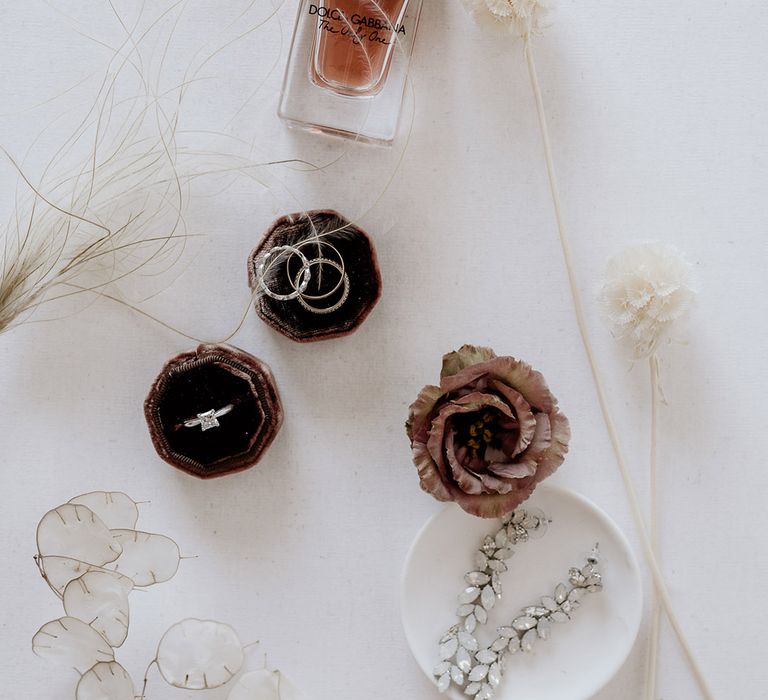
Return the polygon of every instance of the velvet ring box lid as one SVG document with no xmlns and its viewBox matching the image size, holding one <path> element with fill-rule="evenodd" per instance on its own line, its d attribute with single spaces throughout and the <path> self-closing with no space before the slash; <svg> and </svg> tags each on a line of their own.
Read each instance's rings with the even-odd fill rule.
<svg viewBox="0 0 768 700">
<path fill-rule="evenodd" d="M 358 329 L 372 311 L 381 296 L 382 280 L 375 247 L 371 238 L 365 231 L 334 210 L 314 210 L 282 216 L 271 225 L 249 257 L 248 264 L 249 286 L 256 296 L 255 307 L 258 316 L 276 331 L 296 342 L 313 342 L 346 336 Z M 296 299 L 286 300 L 275 299 L 260 291 L 259 267 L 272 249 L 281 246 L 299 246 L 309 260 L 320 257 L 332 261 L 325 266 L 313 266 L 311 280 L 306 291 L 313 306 L 327 308 L 334 305 L 343 293 L 335 263 L 341 263 L 348 280 L 348 295 L 338 308 L 329 313 L 316 313 L 309 310 Z M 278 285 L 274 292 L 284 293 L 292 290 L 287 284 L 288 275 L 301 277 L 301 261 L 295 256 L 287 261 L 288 270 L 286 275 L 284 262 L 280 263 L 281 278 L 269 282 L 270 287 Z M 332 293 L 321 301 L 313 301 L 328 292 Z M 322 241 L 316 245 L 315 238 Z"/>
<path fill-rule="evenodd" d="M 154 446 L 160 457 L 170 464 L 189 474 L 205 479 L 226 475 L 254 466 L 279 432 L 283 418 L 282 406 L 272 373 L 266 364 L 246 352 L 228 345 L 201 345 L 195 350 L 180 354 L 167 362 L 155 381 L 145 402 L 145 415 Z"/>
</svg>

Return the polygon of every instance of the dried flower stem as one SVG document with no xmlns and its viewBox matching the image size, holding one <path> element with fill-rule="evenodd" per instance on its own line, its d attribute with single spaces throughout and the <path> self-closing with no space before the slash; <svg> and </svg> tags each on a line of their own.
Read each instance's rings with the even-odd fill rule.
<svg viewBox="0 0 768 700">
<path fill-rule="evenodd" d="M 157 664 L 157 660 L 155 657 L 149 664 L 145 672 L 143 682 L 141 694 L 138 696 L 139 700 L 145 700 L 146 696 L 146 692 L 149 680 L 149 674 L 152 667 Z"/>
<path fill-rule="evenodd" d="M 616 459 L 638 533 L 659 599 L 664 608 L 702 694 L 706 700 L 715 700 L 713 695 L 687 641 L 676 614 L 654 551 L 654 546 L 646 528 L 636 491 L 633 484 L 609 406 L 602 378 L 587 327 L 581 295 L 576 277 L 569 241 L 566 234 L 561 201 L 542 96 L 536 70 L 530 34 L 525 34 L 524 39 L 524 52 L 536 107 L 543 144 L 549 182 L 554 207 L 559 238 L 563 254 L 578 327 L 590 368 L 603 418 Z"/>
<path fill-rule="evenodd" d="M 658 467 L 657 451 L 658 433 L 658 414 L 660 398 L 660 386 L 659 360 L 657 353 L 652 353 L 649 357 L 649 364 L 651 392 L 651 414 L 649 463 L 650 469 L 649 479 L 650 487 L 650 533 L 652 546 L 657 557 L 659 553 L 658 502 L 657 489 Z M 646 683 L 647 700 L 655 700 L 657 687 L 661 616 L 662 611 L 655 589 L 652 601 L 652 619 L 650 635 Z"/>
</svg>

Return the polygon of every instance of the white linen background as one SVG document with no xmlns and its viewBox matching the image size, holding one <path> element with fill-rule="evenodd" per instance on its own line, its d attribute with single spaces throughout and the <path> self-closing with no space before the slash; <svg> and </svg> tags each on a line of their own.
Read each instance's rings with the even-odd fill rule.
<svg viewBox="0 0 768 700">
<path fill-rule="evenodd" d="M 46 510 L 85 490 L 123 490 L 143 502 L 140 527 L 174 536 L 187 556 L 175 580 L 132 598 L 132 631 L 119 657 L 138 682 L 163 630 L 184 616 L 209 617 L 232 623 L 244 641 L 260 640 L 252 665 L 264 654 L 313 700 L 437 698 L 411 657 L 401 629 L 398 600 L 401 566 L 412 537 L 439 505 L 419 490 L 402 427 L 408 405 L 422 385 L 436 380 L 442 353 L 469 341 L 524 358 L 543 371 L 573 426 L 572 453 L 553 480 L 585 494 L 606 510 L 638 545 L 578 335 L 556 233 L 535 114 L 520 47 L 474 28 L 457 0 L 426 0 L 413 66 L 416 106 L 412 140 L 392 185 L 377 202 L 400 152 L 358 146 L 329 170 L 308 175 L 272 168 L 264 177 L 286 181 L 296 197 L 246 181 L 189 202 L 189 229 L 207 234 L 145 309 L 200 337 L 221 338 L 235 325 L 247 301 L 245 257 L 274 216 L 302 208 L 333 207 L 362 222 L 375 237 L 384 278 L 384 297 L 361 330 L 345 339 L 301 347 L 277 335 L 251 314 L 233 343 L 267 361 L 277 377 L 286 413 L 285 426 L 261 463 L 249 472 L 209 482 L 192 479 L 161 462 L 152 450 L 141 410 L 145 392 L 166 359 L 194 345 L 120 306 L 102 300 L 63 322 L 25 326 L 0 337 L 3 611 L 0 622 L 1 698 L 48 700 L 72 698 L 75 678 L 31 654 L 29 641 L 40 624 L 61 615 L 60 604 L 39 578 L 33 563 L 35 523 Z M 646 366 L 631 367 L 602 323 L 594 294 L 607 257 L 633 241 L 657 237 L 678 245 L 696 265 L 701 291 L 696 310 L 678 340 L 663 350 L 663 379 L 669 406 L 663 408 L 659 456 L 663 566 L 685 630 L 718 698 L 768 699 L 762 594 L 768 572 L 764 404 L 766 390 L 768 167 L 768 4 L 755 1 L 650 3 L 561 1 L 536 52 L 580 284 L 613 410 L 639 491 L 646 496 L 649 397 Z M 68 136 L 93 97 L 110 51 L 77 32 L 117 45 L 122 32 L 106 0 L 0 2 L 0 143 L 20 158 L 48 123 L 61 117 L 32 152 L 27 169 L 37 174 L 47 150 Z M 350 144 L 287 130 L 274 115 L 297 2 L 287 0 L 277 19 L 222 51 L 204 72 L 218 79 L 195 86 L 181 116 L 192 127 L 226 131 L 260 145 L 264 160 L 292 157 L 327 163 Z M 189 57 L 249 3 L 200 0 L 188 3 L 173 44 Z M 698 697 L 676 643 L 665 625 L 660 666 L 662 698 Z M 648 635 L 644 627 L 630 660 L 597 699 L 640 698 Z M 222 689 L 199 694 L 169 689 L 154 673 L 148 698 L 225 698 Z M 15 174 L 2 164 L 1 219 L 10 217 Z M 266 0 L 256 0 L 252 17 L 265 15 Z M 116 5 L 131 16 L 139 3 L 123 1 Z M 267 80 L 255 100 L 245 102 L 261 79 Z M 30 109 L 85 80 L 52 102 Z"/>
</svg>

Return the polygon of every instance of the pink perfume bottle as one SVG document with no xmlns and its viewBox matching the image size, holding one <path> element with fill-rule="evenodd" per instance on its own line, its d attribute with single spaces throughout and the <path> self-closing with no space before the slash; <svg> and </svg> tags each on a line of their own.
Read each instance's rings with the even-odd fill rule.
<svg viewBox="0 0 768 700">
<path fill-rule="evenodd" d="M 317 6 L 319 18 L 311 63 L 312 80 L 318 85 L 351 96 L 368 96 L 378 94 L 386 83 L 394 51 L 397 47 L 398 38 L 405 30 L 403 20 L 409 0 L 337 0 L 326 8 L 323 4 Z"/>
<path fill-rule="evenodd" d="M 391 142 L 396 134 L 407 75 L 423 0 L 301 0 L 278 113 L 292 126 L 386 144 Z"/>
</svg>

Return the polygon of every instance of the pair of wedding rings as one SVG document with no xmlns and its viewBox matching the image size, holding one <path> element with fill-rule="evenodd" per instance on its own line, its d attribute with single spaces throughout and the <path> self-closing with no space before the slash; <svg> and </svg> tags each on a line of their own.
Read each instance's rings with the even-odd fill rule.
<svg viewBox="0 0 768 700">
<path fill-rule="evenodd" d="M 318 238 L 313 238 L 296 245 L 285 245 L 275 246 L 268 251 L 261 260 L 256 271 L 256 275 L 260 289 L 270 298 L 282 302 L 296 300 L 309 312 L 317 314 L 329 314 L 341 308 L 348 299 L 350 291 L 350 281 L 345 269 L 344 261 L 338 250 L 331 244 Z M 305 293 L 315 273 L 319 278 L 318 289 L 322 281 L 322 273 L 325 265 L 338 272 L 338 281 L 329 291 L 315 295 Z M 283 259 L 287 281 L 292 290 L 287 293 L 279 293 L 270 288 L 268 281 L 270 274 Z M 318 257 L 309 259 L 300 249 L 309 245 L 318 246 Z M 320 306 L 309 302 L 321 302 L 337 294 L 342 289 L 340 298 L 329 306 Z M 325 246 L 334 252 L 339 261 L 323 256 L 320 246 Z M 289 271 L 290 262 L 295 258 L 302 264 L 295 274 Z"/>
</svg>

